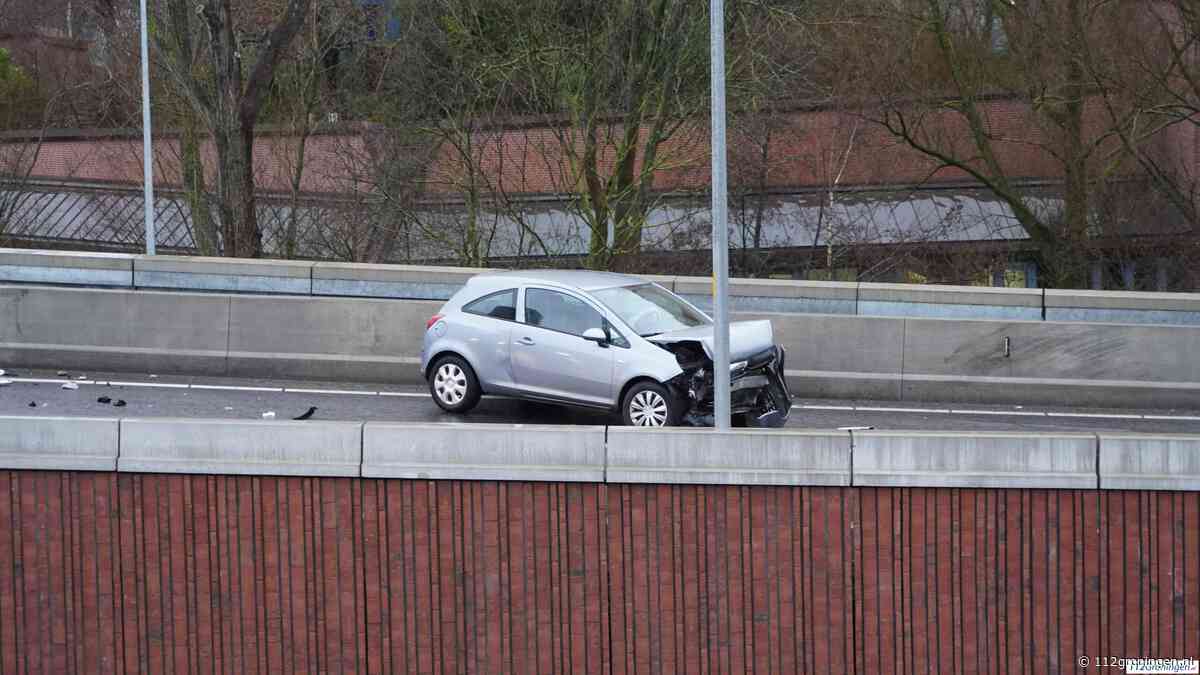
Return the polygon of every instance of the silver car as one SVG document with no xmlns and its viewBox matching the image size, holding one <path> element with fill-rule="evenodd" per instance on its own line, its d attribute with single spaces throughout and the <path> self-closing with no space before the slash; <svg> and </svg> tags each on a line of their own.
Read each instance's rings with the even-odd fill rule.
<svg viewBox="0 0 1200 675">
<path fill-rule="evenodd" d="M 633 276 L 601 272 L 570 271 L 490 272 L 472 278 L 427 323 L 421 355 L 421 370 L 435 402 L 448 413 L 467 413 L 485 393 L 617 411 L 625 424 L 638 426 L 701 425 L 713 424 L 712 370 L 713 328 L 711 319 L 691 304 L 661 286 Z M 784 376 L 784 350 L 774 343 L 770 321 L 733 322 L 730 327 L 731 405 L 735 424 L 750 426 L 781 426 L 785 421 L 792 403 Z"/>
</svg>

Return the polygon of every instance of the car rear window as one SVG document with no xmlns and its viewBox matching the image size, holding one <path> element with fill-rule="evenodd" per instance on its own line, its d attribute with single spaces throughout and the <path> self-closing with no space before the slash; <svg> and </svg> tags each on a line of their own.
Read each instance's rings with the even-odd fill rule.
<svg viewBox="0 0 1200 675">
<path fill-rule="evenodd" d="M 465 305 L 462 311 L 468 313 L 511 321 L 516 321 L 516 289 L 509 289 L 484 296 Z"/>
</svg>

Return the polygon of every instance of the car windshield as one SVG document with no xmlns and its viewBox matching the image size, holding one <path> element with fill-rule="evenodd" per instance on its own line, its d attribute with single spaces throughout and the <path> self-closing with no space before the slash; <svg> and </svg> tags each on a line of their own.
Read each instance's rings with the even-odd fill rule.
<svg viewBox="0 0 1200 675">
<path fill-rule="evenodd" d="M 676 296 L 652 284 L 648 284 L 611 288 L 592 292 L 594 296 L 608 307 L 639 335 L 645 337 L 664 332 L 711 324 L 709 319 L 683 302 Z"/>
</svg>

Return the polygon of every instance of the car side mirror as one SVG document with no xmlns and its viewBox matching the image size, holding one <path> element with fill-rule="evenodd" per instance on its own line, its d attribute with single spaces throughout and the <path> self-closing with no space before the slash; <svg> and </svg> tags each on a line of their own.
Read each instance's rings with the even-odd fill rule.
<svg viewBox="0 0 1200 675">
<path fill-rule="evenodd" d="M 586 329 L 582 335 L 583 339 L 594 342 L 599 346 L 603 347 L 607 347 L 609 343 L 609 339 L 604 330 L 596 327 Z"/>
</svg>

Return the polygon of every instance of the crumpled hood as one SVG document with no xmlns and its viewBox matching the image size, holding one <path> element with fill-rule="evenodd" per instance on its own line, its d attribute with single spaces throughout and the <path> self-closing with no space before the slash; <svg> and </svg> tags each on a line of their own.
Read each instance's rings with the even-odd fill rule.
<svg viewBox="0 0 1200 675">
<path fill-rule="evenodd" d="M 729 326 L 730 332 L 729 355 L 731 364 L 741 361 L 774 345 L 772 325 L 769 320 L 731 322 Z M 713 360 L 715 331 L 713 325 L 708 325 L 661 333 L 645 339 L 662 345 L 688 341 L 700 342 L 709 358 Z"/>
</svg>

